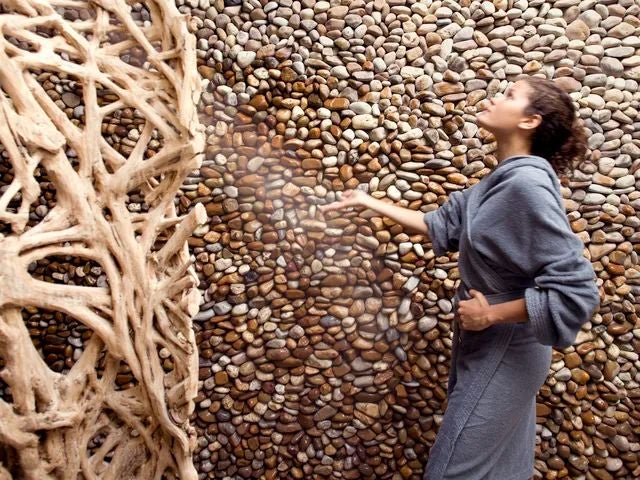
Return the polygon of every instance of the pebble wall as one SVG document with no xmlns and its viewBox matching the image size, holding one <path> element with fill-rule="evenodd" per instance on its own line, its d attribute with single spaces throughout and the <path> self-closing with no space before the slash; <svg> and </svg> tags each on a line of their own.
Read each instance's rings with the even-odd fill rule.
<svg viewBox="0 0 640 480">
<path fill-rule="evenodd" d="M 201 352 L 201 387 L 195 424 L 201 433 L 196 460 L 202 478 L 419 478 L 445 408 L 453 293 L 459 276 L 455 254 L 436 258 L 426 240 L 373 213 L 319 214 L 315 206 L 335 200 L 336 192 L 358 187 L 400 205 L 427 212 L 445 202 L 448 193 L 472 186 L 496 165 L 494 140 L 476 126 L 474 114 L 520 74 L 540 74 L 557 79 L 571 93 L 589 132 L 589 155 L 563 191 L 572 228 L 584 242 L 605 294 L 600 311 L 579 335 L 575 347 L 555 352 L 550 374 L 538 397 L 536 468 L 542 478 L 632 478 L 640 476 L 639 346 L 640 252 L 640 101 L 640 6 L 634 1 L 559 0 L 555 1 L 382 1 L 244 1 L 241 9 L 223 9 L 223 1 L 184 0 L 177 3 L 191 18 L 198 40 L 200 72 L 207 87 L 200 106 L 209 137 L 205 166 L 184 190 L 182 206 L 204 201 L 212 221 L 191 240 L 206 297 L 196 321 Z"/>
<path fill-rule="evenodd" d="M 563 187 L 569 221 L 583 242 L 602 286 L 602 306 L 569 349 L 554 352 L 550 374 L 537 399 L 536 477 L 548 479 L 631 479 L 640 477 L 640 325 L 636 311 L 640 306 L 640 118 L 640 6 L 636 0 L 495 0 L 491 1 L 335 0 L 246 0 L 239 9 L 225 9 L 223 0 L 176 0 L 198 39 L 199 70 L 205 86 L 200 107 L 208 138 L 204 165 L 187 180 L 177 199 L 182 210 L 204 202 L 211 221 L 189 239 L 205 298 L 194 323 L 200 350 L 200 388 L 193 422 L 199 434 L 195 460 L 201 479 L 420 479 L 445 408 L 453 295 L 459 276 L 456 253 L 436 258 L 426 240 L 371 212 L 318 213 L 317 206 L 335 200 L 337 192 L 357 187 L 402 206 L 427 212 L 446 201 L 448 193 L 474 185 L 496 165 L 494 139 L 475 124 L 474 114 L 520 74 L 541 74 L 557 80 L 574 98 L 589 135 L 589 155 Z M 34 340 L 54 369 L 64 372 L 90 333 L 48 312 L 26 314 Z M 62 262 L 34 267 L 34 273 L 56 282 L 101 283 L 100 266 Z M 123 112 L 102 129 L 116 148 L 131 149 L 141 128 L 134 112 Z M 44 75 L 42 79 L 72 115 L 82 115 L 73 82 Z M 45 191 L 38 215 L 45 216 L 52 193 Z M 119 379 L 124 386 L 132 377 L 123 371 Z M 142 208 L 134 197 L 130 208 Z"/>
</svg>

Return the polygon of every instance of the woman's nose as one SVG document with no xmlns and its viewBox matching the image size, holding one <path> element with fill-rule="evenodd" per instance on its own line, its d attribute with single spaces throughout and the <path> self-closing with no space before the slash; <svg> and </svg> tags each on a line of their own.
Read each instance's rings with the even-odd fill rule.
<svg viewBox="0 0 640 480">
<path fill-rule="evenodd" d="M 498 93 L 492 97 L 491 98 L 490 100 L 492 104 L 496 104 L 498 102 L 503 100 L 504 98 L 504 94 L 500 93 Z"/>
</svg>

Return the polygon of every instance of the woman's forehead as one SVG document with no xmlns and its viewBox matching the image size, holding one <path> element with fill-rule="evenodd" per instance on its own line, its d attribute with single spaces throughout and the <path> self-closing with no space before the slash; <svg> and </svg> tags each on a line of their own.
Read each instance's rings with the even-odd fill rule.
<svg viewBox="0 0 640 480">
<path fill-rule="evenodd" d="M 526 92 L 528 88 L 528 86 L 526 82 L 522 80 L 519 80 L 515 82 L 510 84 L 509 84 L 505 90 L 505 95 L 510 92 L 513 94 L 519 93 Z"/>
</svg>

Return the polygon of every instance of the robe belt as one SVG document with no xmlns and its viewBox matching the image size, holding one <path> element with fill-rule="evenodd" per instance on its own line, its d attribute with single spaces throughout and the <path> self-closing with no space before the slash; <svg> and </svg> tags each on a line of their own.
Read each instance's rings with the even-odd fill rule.
<svg viewBox="0 0 640 480">
<path fill-rule="evenodd" d="M 450 395 L 456 382 L 457 378 L 455 367 L 457 360 L 458 350 L 461 340 L 461 334 L 458 322 L 457 310 L 459 301 L 471 298 L 468 287 L 461 280 L 455 295 L 452 300 L 453 309 L 455 316 L 452 328 L 453 337 L 452 340 L 451 373 L 449 378 L 448 393 Z M 489 304 L 494 304 L 506 302 L 524 297 L 526 289 L 520 289 L 494 294 L 484 294 Z"/>
<path fill-rule="evenodd" d="M 502 303 L 518 299 L 524 297 L 526 289 L 521 289 L 493 294 L 484 294 L 489 304 L 493 304 Z M 471 298 L 468 287 L 461 281 L 460 283 L 453 301 L 455 309 L 459 301 L 460 300 L 465 300 Z"/>
</svg>

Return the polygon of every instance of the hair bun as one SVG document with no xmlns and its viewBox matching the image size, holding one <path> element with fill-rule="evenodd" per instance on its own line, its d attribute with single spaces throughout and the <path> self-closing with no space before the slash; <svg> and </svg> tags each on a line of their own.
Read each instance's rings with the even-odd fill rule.
<svg viewBox="0 0 640 480">
<path fill-rule="evenodd" d="M 531 153 L 546 158 L 558 174 L 568 173 L 574 169 L 579 162 L 583 161 L 587 150 L 587 145 L 585 129 L 581 120 L 577 117 L 576 108 L 570 95 L 559 85 L 548 79 L 539 77 L 527 77 L 522 78 L 530 87 L 533 93 L 530 97 L 525 113 L 531 115 L 541 115 L 542 121 L 535 130 L 531 138 Z"/>
</svg>

